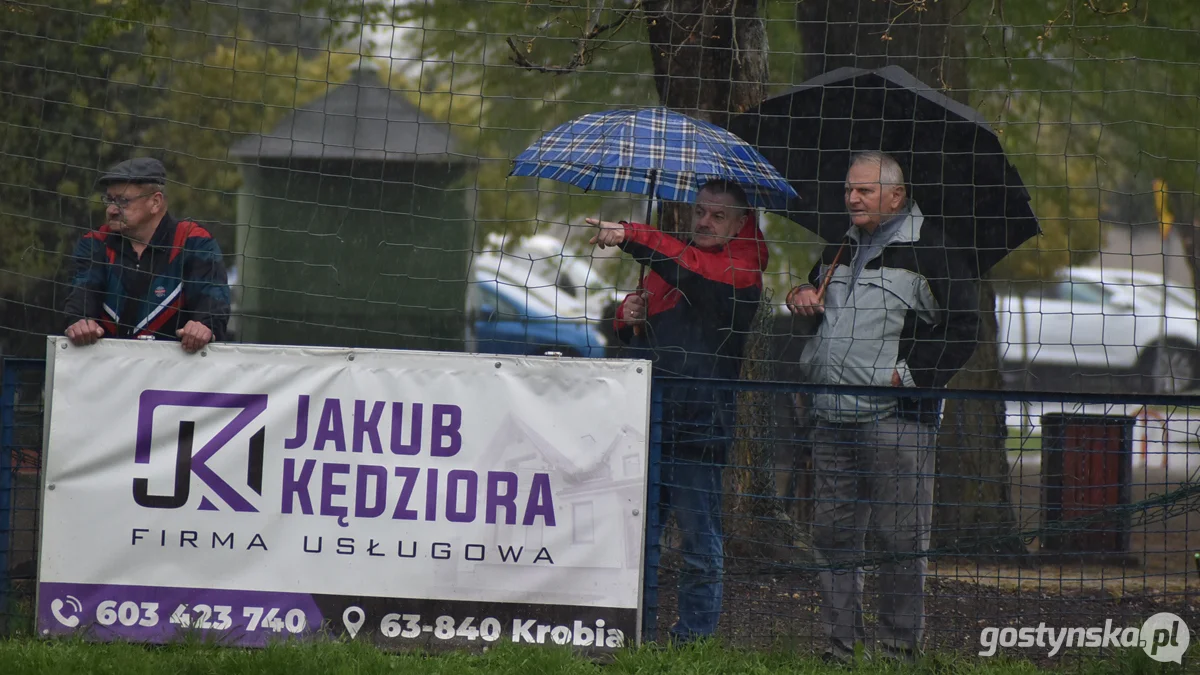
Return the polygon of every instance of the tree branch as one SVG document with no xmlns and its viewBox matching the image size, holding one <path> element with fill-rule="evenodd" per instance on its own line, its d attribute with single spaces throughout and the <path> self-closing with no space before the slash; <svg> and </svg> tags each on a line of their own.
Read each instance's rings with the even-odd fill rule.
<svg viewBox="0 0 1200 675">
<path fill-rule="evenodd" d="M 1122 6 L 1116 10 L 1103 10 L 1097 7 L 1094 0 L 1084 0 L 1083 4 L 1094 13 L 1103 16 L 1110 16 L 1124 14 L 1129 12 L 1136 8 L 1138 4 L 1138 0 L 1134 0 L 1132 8 L 1128 2 L 1122 2 Z"/>
<path fill-rule="evenodd" d="M 513 53 L 513 61 L 519 66 L 526 69 L 541 73 L 560 74 L 565 74 L 576 71 L 583 63 L 583 58 L 580 52 L 576 52 L 565 66 L 544 65 L 536 64 L 527 59 L 515 44 L 514 39 L 510 37 L 505 40 Z"/>
<path fill-rule="evenodd" d="M 33 10 L 27 7 L 18 6 L 14 0 L 2 0 L 4 9 L 14 13 L 20 12 L 21 13 L 33 13 Z"/>
<path fill-rule="evenodd" d="M 572 41 L 578 47 L 566 65 L 543 65 L 532 62 L 518 47 L 511 36 L 505 40 L 513 53 L 513 60 L 518 66 L 536 72 L 560 75 L 573 72 L 590 63 L 593 53 L 601 47 L 591 43 L 607 34 L 614 35 L 619 32 L 638 11 L 642 9 L 645 0 L 636 0 L 629 8 L 618 13 L 618 18 L 605 24 L 594 24 L 582 33 L 580 38 Z M 526 51 L 532 51 L 533 38 L 526 42 Z"/>
</svg>

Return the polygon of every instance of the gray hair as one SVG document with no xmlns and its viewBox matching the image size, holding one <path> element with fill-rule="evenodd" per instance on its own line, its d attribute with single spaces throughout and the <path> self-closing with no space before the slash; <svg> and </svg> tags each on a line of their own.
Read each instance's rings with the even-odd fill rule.
<svg viewBox="0 0 1200 675">
<path fill-rule="evenodd" d="M 167 197 L 167 188 L 165 184 L 153 183 L 148 183 L 147 187 L 151 188 L 154 192 L 158 192 L 162 194 L 165 200 Z"/>
<path fill-rule="evenodd" d="M 903 171 L 898 162 L 891 156 L 885 153 L 876 151 L 866 151 L 853 156 L 850 165 L 852 167 L 861 163 L 870 163 L 880 167 L 880 184 L 889 185 L 903 188 L 905 184 Z"/>
<path fill-rule="evenodd" d="M 698 192 L 708 191 L 714 194 L 730 194 L 734 199 L 736 207 L 743 210 L 750 210 L 749 202 L 746 194 L 743 188 L 734 181 L 723 179 L 714 179 L 708 181 L 701 186 Z"/>
</svg>

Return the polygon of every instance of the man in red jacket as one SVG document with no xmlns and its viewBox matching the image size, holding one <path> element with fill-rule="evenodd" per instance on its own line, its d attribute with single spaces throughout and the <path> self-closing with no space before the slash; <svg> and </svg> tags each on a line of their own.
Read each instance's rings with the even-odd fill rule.
<svg viewBox="0 0 1200 675">
<path fill-rule="evenodd" d="M 686 242 L 644 224 L 603 222 L 589 218 L 587 222 L 600 228 L 592 242 L 602 247 L 618 246 L 648 268 L 643 289 L 627 296 L 617 310 L 615 326 L 618 337 L 632 348 L 632 357 L 652 360 L 656 375 L 690 378 L 738 379 L 746 341 L 759 305 L 768 255 L 765 241 L 743 190 L 733 182 L 711 181 L 702 186 L 693 209 L 691 234 Z M 683 384 L 663 388 L 662 445 L 660 523 L 673 511 L 681 532 L 684 567 L 679 582 L 679 621 L 671 630 L 672 638 L 683 641 L 714 634 L 721 610 L 723 566 L 721 513 L 722 469 L 734 437 L 735 393 L 708 386 Z M 660 554 L 656 545 L 647 550 L 646 567 L 658 566 Z M 656 589 L 647 589 L 646 606 L 656 607 Z M 652 533 L 650 541 L 658 543 L 658 533 Z"/>
</svg>

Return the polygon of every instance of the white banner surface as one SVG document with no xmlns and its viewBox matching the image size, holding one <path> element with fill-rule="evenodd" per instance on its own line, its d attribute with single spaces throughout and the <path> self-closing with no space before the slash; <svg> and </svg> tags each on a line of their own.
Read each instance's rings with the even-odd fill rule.
<svg viewBox="0 0 1200 675">
<path fill-rule="evenodd" d="M 177 344 L 108 340 L 81 349 L 52 337 L 48 351 L 43 516 L 37 625 L 44 635 L 87 630 L 96 637 L 161 642 L 188 630 L 219 634 L 227 643 L 248 645 L 323 631 L 395 646 L 484 645 L 498 640 L 570 645 L 603 650 L 636 643 L 640 620 L 651 367 L 647 362 L 237 345 L 219 345 L 189 356 Z"/>
</svg>

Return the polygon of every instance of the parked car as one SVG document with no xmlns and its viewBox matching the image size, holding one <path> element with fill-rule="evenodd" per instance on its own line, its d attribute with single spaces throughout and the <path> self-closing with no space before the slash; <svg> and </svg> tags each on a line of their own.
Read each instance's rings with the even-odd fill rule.
<svg viewBox="0 0 1200 675">
<path fill-rule="evenodd" d="M 230 288 L 230 315 L 227 325 L 227 334 L 226 341 L 231 342 L 239 342 L 241 333 L 240 318 L 242 289 L 237 263 L 227 267 L 227 282 Z"/>
<path fill-rule="evenodd" d="M 1110 285 L 1133 286 L 1139 288 L 1143 287 L 1158 292 L 1165 292 L 1167 296 L 1182 305 L 1193 308 L 1197 306 L 1196 290 L 1192 284 L 1182 284 L 1166 280 L 1162 275 L 1138 270 L 1127 269 L 1110 266 L 1102 268 L 1081 266 L 1073 268 L 1079 277 L 1100 280 Z"/>
<path fill-rule="evenodd" d="M 1129 389 L 1114 382 L 1137 375 L 1139 388 L 1156 393 L 1179 393 L 1200 387 L 1200 326 L 1193 292 L 1168 286 L 1162 276 L 1142 272 L 1098 267 L 1075 267 L 1062 270 L 1053 281 L 1029 284 L 1025 290 L 999 294 L 997 301 L 998 341 L 1002 367 L 1009 378 L 1029 372 L 1037 376 L 1049 376 L 1055 390 L 1100 387 L 1102 378 L 1079 379 L 1081 375 L 1109 375 L 1115 389 Z"/>
<path fill-rule="evenodd" d="M 561 291 L 555 291 L 554 282 L 532 273 L 526 273 L 514 278 L 503 263 L 482 256 L 472 268 L 472 279 L 468 289 L 467 322 L 467 351 L 477 353 L 537 355 L 553 352 L 569 357 L 603 358 L 606 354 L 607 341 L 595 322 L 585 319 L 583 304 Z"/>
<path fill-rule="evenodd" d="M 475 265 L 494 270 L 502 266 L 508 276 L 520 279 L 532 274 L 541 281 L 530 289 L 547 302 L 557 302 L 557 298 L 562 296 L 577 301 L 577 306 L 568 304 L 566 308 L 583 310 L 577 315 L 593 321 L 604 321 L 611 308 L 624 297 L 612 281 L 604 277 L 588 255 L 573 255 L 565 249 L 563 240 L 547 235 L 534 235 L 521 240 L 518 245 L 501 254 L 491 252 L 477 255 Z M 497 236 L 489 238 L 489 245 L 499 249 L 503 241 Z"/>
</svg>

